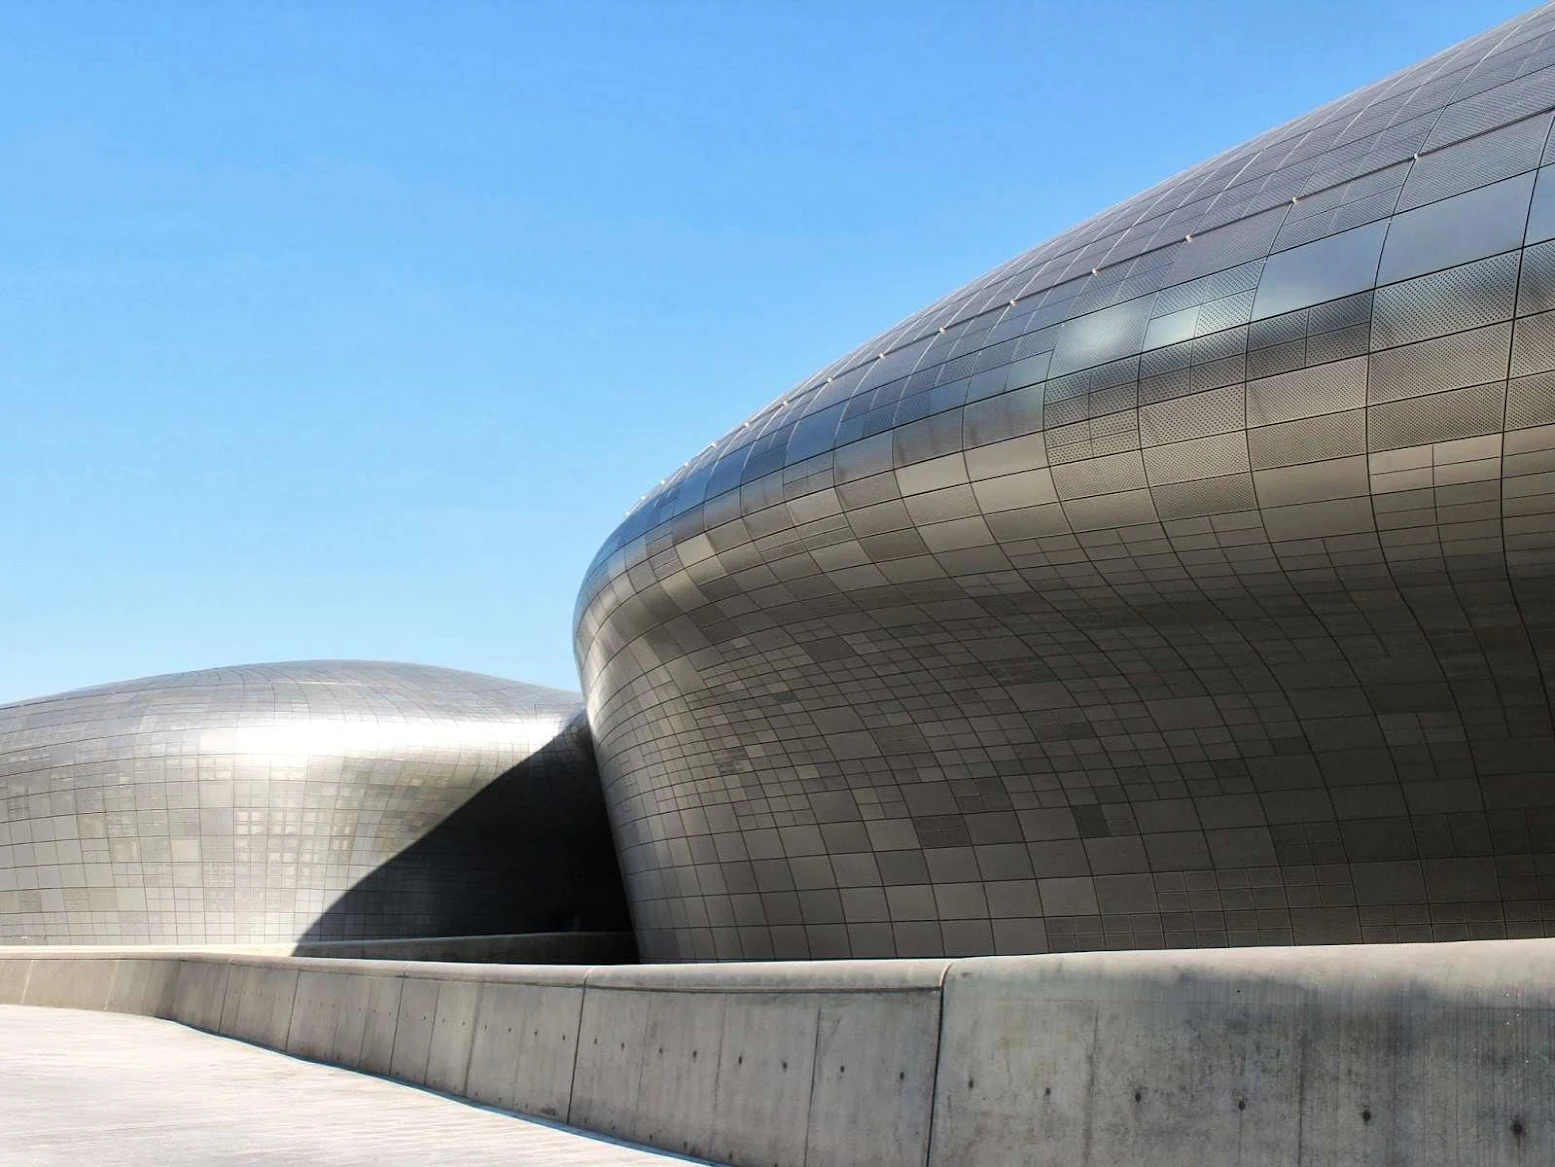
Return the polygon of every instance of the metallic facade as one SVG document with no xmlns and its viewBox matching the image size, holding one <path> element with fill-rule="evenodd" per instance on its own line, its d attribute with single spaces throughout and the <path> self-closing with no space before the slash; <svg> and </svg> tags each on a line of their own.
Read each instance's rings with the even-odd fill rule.
<svg viewBox="0 0 1555 1167">
<path fill-rule="evenodd" d="M 1477 938 L 1555 934 L 1555 749 L 1549 685 L 1555 672 L 1555 237 L 1555 10 L 1547 6 L 1228 151 L 1019 256 L 830 365 L 694 458 L 640 504 L 602 548 L 579 595 L 576 648 L 640 947 L 648 959 L 873 957 L 1115 948 Z"/>
<path fill-rule="evenodd" d="M 625 928 L 625 909 L 580 700 L 572 693 L 419 665 L 323 661 L 222 668 L 110 685 L 0 707 L 0 943 L 244 943 Z"/>
</svg>

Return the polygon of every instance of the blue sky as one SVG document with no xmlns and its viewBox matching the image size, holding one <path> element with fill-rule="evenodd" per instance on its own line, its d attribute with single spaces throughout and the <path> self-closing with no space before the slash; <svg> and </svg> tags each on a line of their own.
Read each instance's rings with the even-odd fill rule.
<svg viewBox="0 0 1555 1167">
<path fill-rule="evenodd" d="M 139 3 L 19 2 L 0 11 L 0 541 L 0 701 L 145 674 L 259 660 L 353 657 L 425 661 L 575 689 L 569 619 L 583 568 L 633 501 L 691 454 L 834 356 L 1015 253 L 1190 164 L 1519 12 L 1524 4 L 1451 0 L 1299 3 L 714 3 Z"/>
</svg>

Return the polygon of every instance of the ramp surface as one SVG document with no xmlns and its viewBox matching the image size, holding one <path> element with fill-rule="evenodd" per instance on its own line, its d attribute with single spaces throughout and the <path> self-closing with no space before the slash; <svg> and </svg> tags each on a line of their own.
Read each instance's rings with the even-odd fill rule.
<svg viewBox="0 0 1555 1167">
<path fill-rule="evenodd" d="M 439 1163 L 517 1167 L 657 1167 L 694 1161 L 482 1108 L 397 1083 L 308 1062 L 159 1019 L 64 1009 L 0 1006 L 0 1164 L 37 1166 L 94 1163 L 179 1167 L 183 1165 L 298 1164 L 416 1167 Z"/>
</svg>

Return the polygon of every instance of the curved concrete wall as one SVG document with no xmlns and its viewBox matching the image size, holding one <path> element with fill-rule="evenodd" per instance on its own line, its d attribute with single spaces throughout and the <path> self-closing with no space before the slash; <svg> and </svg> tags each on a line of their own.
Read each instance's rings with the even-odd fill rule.
<svg viewBox="0 0 1555 1167">
<path fill-rule="evenodd" d="M 1555 9 L 1544 7 L 1208 160 L 1018 257 L 829 366 L 705 450 L 646 498 L 602 548 L 579 593 L 576 647 L 641 950 L 651 960 L 1012 954 L 1066 950 L 1514 937 L 1555 934 L 1555 654 L 1555 145 Z"/>
<path fill-rule="evenodd" d="M 307 942 L 629 927 L 581 701 L 575 694 L 447 669 L 380 662 L 318 661 L 230 667 L 115 684 L 0 706 L 0 944 Z"/>
<path fill-rule="evenodd" d="M 1260 951 L 1113 953 L 982 959 L 608 968 L 453 965 L 213 956 L 147 951 L 119 955 L 0 950 L 0 1002 L 117 1010 L 172 1018 L 193 1026 L 637 1141 L 745 1167 L 968 1166 L 1300 1167 L 1522 1165 L 1555 1162 L 1555 940 Z"/>
</svg>

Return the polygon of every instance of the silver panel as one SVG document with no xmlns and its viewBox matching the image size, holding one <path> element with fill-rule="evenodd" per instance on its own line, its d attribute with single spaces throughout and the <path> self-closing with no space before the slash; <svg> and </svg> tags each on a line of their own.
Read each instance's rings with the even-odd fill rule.
<svg viewBox="0 0 1555 1167">
<path fill-rule="evenodd" d="M 640 945 L 650 959 L 921 956 L 1109 948 L 1477 938 L 1555 934 L 1555 289 L 1548 172 L 1555 91 L 1555 9 L 1545 6 L 1192 168 L 1015 258 L 835 361 L 730 434 L 644 499 L 600 550 L 578 597 L 576 646 Z"/>
<path fill-rule="evenodd" d="M 624 909 L 580 701 L 574 694 L 467 673 L 415 665 L 324 661 L 224 668 L 110 685 L 0 707 L 0 943 L 246 943 L 624 928 Z"/>
</svg>

